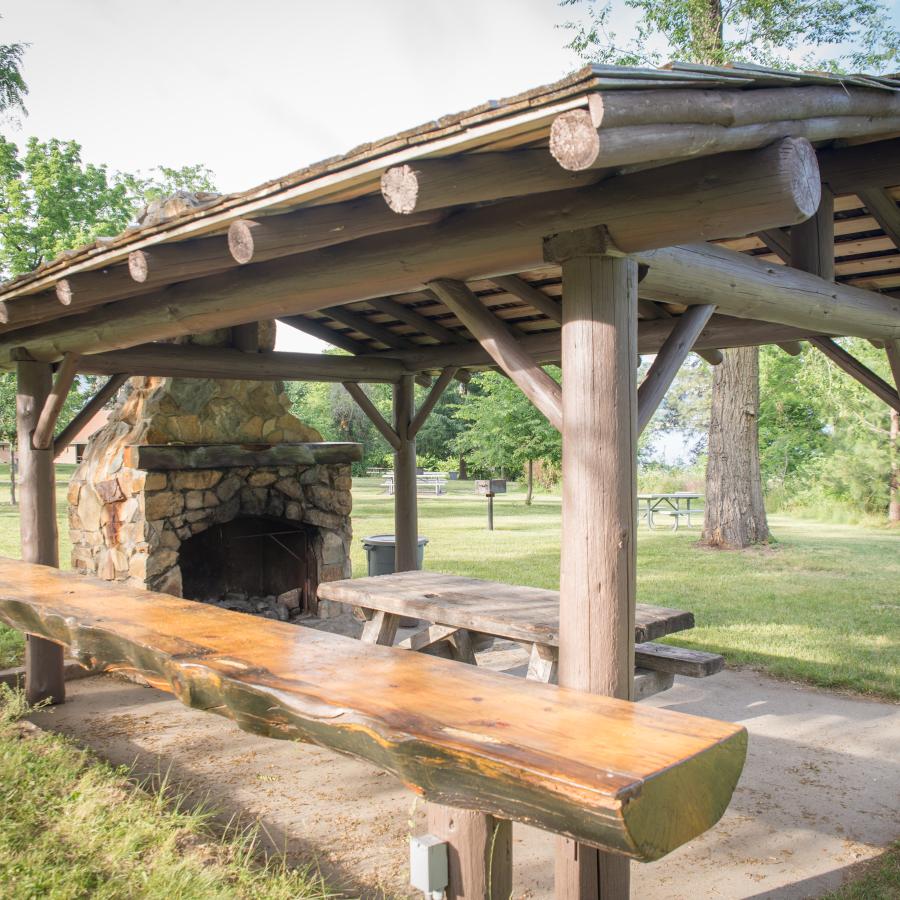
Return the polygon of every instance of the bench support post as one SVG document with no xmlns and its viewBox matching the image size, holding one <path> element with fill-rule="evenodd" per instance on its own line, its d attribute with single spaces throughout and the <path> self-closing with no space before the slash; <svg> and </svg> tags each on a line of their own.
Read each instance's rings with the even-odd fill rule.
<svg viewBox="0 0 900 900">
<path fill-rule="evenodd" d="M 17 435 L 20 482 L 20 527 L 22 558 L 28 562 L 59 567 L 53 448 L 35 449 L 33 438 L 43 408 L 52 388 L 52 367 L 46 363 L 20 360 L 17 365 Z M 49 699 L 53 704 L 65 701 L 65 687 L 63 649 L 59 644 L 29 635 L 26 639 L 26 699 L 32 704 Z"/>
<path fill-rule="evenodd" d="M 603 241 L 594 241 L 596 231 L 559 235 L 545 242 L 545 257 L 562 265 L 563 285 L 562 363 L 563 375 L 563 481 L 559 685 L 632 700 L 634 657 L 637 397 L 634 361 L 637 355 L 637 264 L 632 260 L 603 255 Z M 555 896 L 561 900 L 620 900 L 629 896 L 629 860 L 559 837 L 557 843 Z"/>
</svg>

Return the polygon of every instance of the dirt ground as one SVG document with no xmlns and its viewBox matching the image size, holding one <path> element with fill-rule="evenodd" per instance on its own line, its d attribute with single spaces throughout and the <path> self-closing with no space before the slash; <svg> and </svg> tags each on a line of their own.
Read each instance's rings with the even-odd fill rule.
<svg viewBox="0 0 900 900">
<path fill-rule="evenodd" d="M 748 761 L 730 807 L 716 828 L 657 863 L 632 866 L 633 897 L 643 900 L 718 898 L 813 898 L 840 885 L 900 834 L 900 706 L 857 699 L 784 683 L 754 673 L 727 671 L 706 680 L 678 679 L 674 688 L 644 703 L 742 723 L 751 733 Z M 366 764 L 315 747 L 265 739 L 241 732 L 231 721 L 189 710 L 168 695 L 106 675 L 69 683 L 69 703 L 33 716 L 39 726 L 68 734 L 114 763 L 132 765 L 138 774 L 168 773 L 176 785 L 213 805 L 226 820 L 237 813 L 245 823 L 258 820 L 272 844 L 295 861 L 316 860 L 333 887 L 361 897 L 418 896 L 407 884 L 408 834 L 423 830 L 422 805 L 392 777 Z M 553 837 L 528 826 L 514 826 L 514 898 L 552 898 Z M 526 658 L 510 645 L 478 655 L 480 663 L 501 670 L 520 670 Z"/>
</svg>

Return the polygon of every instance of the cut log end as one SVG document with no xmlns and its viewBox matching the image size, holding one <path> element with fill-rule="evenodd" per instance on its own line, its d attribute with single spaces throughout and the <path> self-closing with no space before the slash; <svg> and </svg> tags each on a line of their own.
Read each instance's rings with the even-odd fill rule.
<svg viewBox="0 0 900 900">
<path fill-rule="evenodd" d="M 55 292 L 58 301 L 65 306 L 71 305 L 73 298 L 73 290 L 72 285 L 69 279 L 62 279 L 55 284 Z"/>
<path fill-rule="evenodd" d="M 815 150 L 809 141 L 804 138 L 787 138 L 777 144 L 782 171 L 788 176 L 791 194 L 796 204 L 798 217 L 792 225 L 807 220 L 817 212 L 821 201 L 821 179 Z"/>
<path fill-rule="evenodd" d="M 128 259 L 128 264 L 129 272 L 133 280 L 140 283 L 144 283 L 148 281 L 150 276 L 150 262 L 148 254 L 140 250 L 130 252 Z"/>
<path fill-rule="evenodd" d="M 550 135 L 550 150 L 552 155 L 563 168 L 569 171 L 581 171 L 593 167 L 599 157 L 600 145 L 598 133 L 589 112 L 585 110 L 573 110 L 557 117 L 552 123 Z"/>
<path fill-rule="evenodd" d="M 419 182 L 418 173 L 408 164 L 387 169 L 383 174 L 381 180 L 381 190 L 383 198 L 391 210 L 398 214 L 409 215 L 415 211 L 419 193 Z"/>
<path fill-rule="evenodd" d="M 246 264 L 252 262 L 254 250 L 253 230 L 258 224 L 249 220 L 239 220 L 232 223 L 228 232 L 228 244 L 231 255 L 239 264 Z"/>
</svg>

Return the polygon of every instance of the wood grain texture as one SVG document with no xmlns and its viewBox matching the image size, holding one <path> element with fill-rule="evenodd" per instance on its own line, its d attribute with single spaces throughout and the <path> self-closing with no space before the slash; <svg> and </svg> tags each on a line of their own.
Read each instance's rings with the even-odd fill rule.
<svg viewBox="0 0 900 900">
<path fill-rule="evenodd" d="M 226 444 L 178 445 L 144 445 L 128 447 L 125 452 L 125 464 L 140 469 L 151 471 L 220 468 L 247 466 L 257 467 L 299 465 L 319 465 L 356 462 L 362 459 L 362 445 L 348 442 L 294 443 L 284 442 L 275 445 Z"/>
<path fill-rule="evenodd" d="M 250 381 L 297 380 L 332 382 L 351 381 L 395 383 L 405 371 L 401 363 L 386 357 L 357 358 L 324 354 L 283 352 L 259 352 L 249 356 L 238 349 L 169 344 L 151 344 L 80 357 L 79 372 L 90 374 L 112 374 L 125 371 L 133 375 L 198 378 L 237 378 Z"/>
<path fill-rule="evenodd" d="M 325 582 L 319 585 L 318 594 L 320 598 L 421 619 L 431 622 L 524 642 L 559 646 L 560 592 L 425 571 L 417 571 Z M 636 607 L 634 633 L 636 642 L 650 641 L 694 626 L 693 612 L 638 603 Z"/>
<path fill-rule="evenodd" d="M 173 286 L 110 309 L 94 310 L 62 323 L 49 322 L 6 335 L 0 346 L 0 365 L 13 347 L 26 346 L 36 358 L 56 359 L 64 352 L 98 352 L 232 325 L 242 320 L 289 316 L 340 304 L 416 290 L 435 278 L 469 279 L 521 272 L 542 265 L 541 238 L 563 230 L 605 225 L 615 245 L 625 253 L 689 241 L 725 238 L 801 221 L 816 210 L 820 185 L 815 159 L 808 146 L 794 142 L 785 154 L 780 146 L 746 154 L 701 160 L 617 177 L 583 189 L 548 193 L 465 210 L 437 224 L 367 238 Z M 408 221 L 384 209 L 399 222 Z"/>
<path fill-rule="evenodd" d="M 429 287 L 456 315 L 497 364 L 516 384 L 536 407 L 557 430 L 562 430 L 562 392 L 558 383 L 528 356 L 507 326 L 484 306 L 480 300 L 464 283 L 448 279 L 440 279 L 429 283 Z"/>
<path fill-rule="evenodd" d="M 34 446 L 33 437 L 42 410 L 52 390 L 52 371 L 50 365 L 24 361 L 17 364 L 16 409 L 18 465 L 20 486 L 19 501 L 19 522 L 22 557 L 26 562 L 55 567 L 59 565 L 58 532 L 56 510 L 55 472 L 52 449 L 41 449 Z M 33 704 L 48 700 L 52 703 L 62 703 L 65 699 L 64 659 L 62 647 L 37 635 L 28 635 L 25 649 L 26 699 Z"/>
<path fill-rule="evenodd" d="M 13 627 L 69 646 L 76 659 L 139 675 L 161 689 L 172 691 L 184 704 L 233 718 L 241 728 L 264 736 L 309 741 L 367 760 L 393 773 L 425 798 L 531 823 L 639 859 L 656 859 L 713 825 L 726 808 L 742 768 L 746 749 L 746 731 L 738 726 L 517 679 L 395 648 L 366 645 L 353 639 L 234 612 L 12 560 L 0 559 L 0 618 Z"/>
</svg>

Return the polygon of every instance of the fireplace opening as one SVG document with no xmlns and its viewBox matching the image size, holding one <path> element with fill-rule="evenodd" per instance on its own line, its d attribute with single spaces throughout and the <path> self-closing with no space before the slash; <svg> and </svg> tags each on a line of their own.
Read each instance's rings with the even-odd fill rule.
<svg viewBox="0 0 900 900">
<path fill-rule="evenodd" d="M 243 516 L 224 524 L 215 525 L 185 540 L 179 551 L 183 597 L 215 604 L 230 609 L 284 619 L 306 612 L 315 612 L 318 571 L 316 552 L 318 529 L 301 523 L 260 516 Z"/>
</svg>

